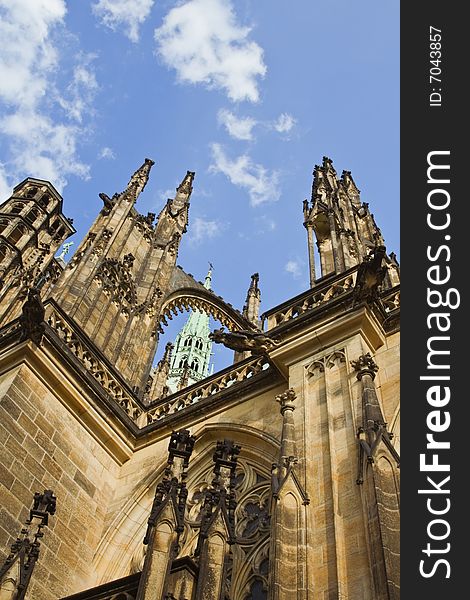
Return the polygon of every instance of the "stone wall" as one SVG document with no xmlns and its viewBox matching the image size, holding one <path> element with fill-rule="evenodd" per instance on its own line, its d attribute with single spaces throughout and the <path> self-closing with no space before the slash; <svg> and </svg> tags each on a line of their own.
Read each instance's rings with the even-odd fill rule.
<svg viewBox="0 0 470 600">
<path fill-rule="evenodd" d="M 89 586 L 91 560 L 102 533 L 106 511 L 115 489 L 119 467 L 99 444 L 25 364 L 2 377 L 0 384 L 0 514 L 0 562 L 5 559 L 7 551 L 20 531 L 28 515 L 34 493 L 52 489 L 57 497 L 57 512 L 50 520 L 41 543 L 40 555 L 27 596 L 29 600 L 53 600 Z"/>
</svg>

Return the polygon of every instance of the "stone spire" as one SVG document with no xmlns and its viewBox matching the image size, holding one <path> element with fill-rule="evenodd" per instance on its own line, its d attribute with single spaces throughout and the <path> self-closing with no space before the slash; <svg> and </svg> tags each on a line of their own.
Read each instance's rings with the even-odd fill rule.
<svg viewBox="0 0 470 600">
<path fill-rule="evenodd" d="M 173 199 L 169 199 L 156 219 L 153 213 L 142 216 L 135 207 L 135 202 L 147 183 L 154 162 L 146 158 L 144 162 L 132 175 L 125 190 L 110 197 L 100 193 L 104 205 L 88 233 L 63 271 L 52 291 L 52 297 L 97 348 L 118 370 L 127 383 L 142 397 L 146 394 L 157 342 L 160 309 L 169 288 L 175 267 L 180 243 L 188 224 L 189 204 L 194 172 L 187 172 Z"/>
<path fill-rule="evenodd" d="M 170 597 L 166 594 L 171 566 L 179 540 L 180 536 L 184 529 L 185 506 L 188 493 L 186 486 L 187 473 L 190 459 L 196 439 L 185 429 L 171 433 L 168 449 L 168 458 L 163 478 L 157 485 L 153 505 L 149 516 L 147 529 L 143 543 L 147 546 L 147 550 L 136 596 L 136 600 L 159 600 Z"/>
<path fill-rule="evenodd" d="M 360 448 L 359 469 L 357 480 L 358 485 L 364 483 L 364 474 L 368 464 L 373 464 L 375 455 L 378 447 L 382 442 L 384 444 L 399 467 L 400 459 L 391 441 L 393 436 L 388 430 L 378 399 L 374 381 L 378 367 L 369 353 L 359 356 L 356 361 L 351 361 L 352 366 L 356 372 L 356 376 L 362 385 L 362 402 L 363 424 L 359 428 L 357 434 Z"/>
<path fill-rule="evenodd" d="M 247 293 L 245 304 L 243 308 L 243 315 L 254 324 L 259 327 L 259 310 L 261 299 L 261 295 L 259 287 L 259 273 L 254 273 L 251 277 L 251 281 L 250 286 Z"/>
<path fill-rule="evenodd" d="M 136 201 L 138 197 L 145 187 L 148 181 L 151 168 L 155 164 L 153 160 L 146 158 L 143 164 L 135 172 L 131 177 L 129 181 L 128 185 L 124 193 L 126 196 L 131 197 L 134 202 Z"/>
<path fill-rule="evenodd" d="M 307 231 L 310 273 L 310 284 L 313 288 L 318 277 L 315 271 L 315 260 L 314 237 L 318 248 L 322 276 L 334 273 L 338 274 L 358 265 L 367 257 L 370 250 L 384 245 L 383 237 L 366 203 L 361 203 L 359 191 L 349 171 L 344 171 L 339 180 L 330 158 L 324 157 L 321 166 L 316 165 L 314 169 L 311 201 L 303 200 L 304 225 Z M 391 262 L 387 256 L 385 262 Z"/>
<path fill-rule="evenodd" d="M 174 343 L 174 351 L 172 355 L 167 385 L 171 394 L 181 388 L 182 378 L 185 387 L 203 379 L 208 375 L 212 347 L 212 343 L 209 337 L 210 332 L 209 323 L 209 315 L 198 310 L 194 310 L 177 336 Z M 211 290 L 212 266 L 211 264 L 205 279 L 204 288 Z"/>
<path fill-rule="evenodd" d="M 174 347 L 172 343 L 168 342 L 165 347 L 164 353 L 162 357 L 155 368 L 153 369 L 149 378 L 148 390 L 146 396 L 150 401 L 165 397 L 169 392 L 167 384 L 167 380 L 170 368 L 171 355 Z"/>
</svg>

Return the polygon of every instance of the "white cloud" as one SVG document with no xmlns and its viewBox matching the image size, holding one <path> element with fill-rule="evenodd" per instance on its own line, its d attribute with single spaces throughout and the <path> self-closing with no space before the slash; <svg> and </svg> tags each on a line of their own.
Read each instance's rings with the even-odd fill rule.
<svg viewBox="0 0 470 600">
<path fill-rule="evenodd" d="M 67 34 L 64 23 L 66 9 L 65 0 L 0 0 L 0 38 L 2 42 L 2 51 L 0 55 L 0 105 L 2 109 L 0 120 L 0 132 L 4 137 L 8 160 L 4 165 L 5 180 L 9 184 L 18 182 L 18 178 L 26 175 L 48 179 L 61 190 L 65 185 L 69 174 L 88 177 L 88 166 L 82 163 L 77 156 L 77 144 L 85 129 L 81 122 L 84 114 L 90 112 L 89 104 L 97 86 L 90 64 L 92 57 L 79 54 L 72 81 L 65 90 L 58 90 L 55 77 L 59 69 L 59 42 Z"/>
<path fill-rule="evenodd" d="M 299 279 L 302 274 L 302 270 L 300 262 L 296 260 L 289 260 L 284 267 L 286 272 L 290 273 L 294 278 L 295 279 Z"/>
<path fill-rule="evenodd" d="M 189 241 L 191 245 L 197 245 L 208 239 L 211 239 L 220 235 L 224 227 L 220 222 L 216 221 L 205 220 L 205 219 L 197 216 L 191 224 L 190 222 L 189 233 Z"/>
<path fill-rule="evenodd" d="M 78 64 L 74 67 L 72 79 L 65 91 L 58 99 L 58 103 L 64 110 L 68 118 L 82 124 L 84 115 L 87 116 L 94 97 L 98 89 L 98 84 L 92 66 L 92 62 L 97 56 L 93 54 L 80 54 L 78 57 Z"/>
<path fill-rule="evenodd" d="M 114 160 L 116 157 L 114 152 L 111 148 L 107 147 L 103 147 L 99 153 L 98 155 L 98 159 L 101 159 Z"/>
<path fill-rule="evenodd" d="M 256 103 L 259 99 L 258 83 L 257 78 L 265 75 L 266 67 L 263 61 L 263 50 L 259 45 L 248 39 L 250 28 L 239 26 L 230 0 L 190 0 L 168 11 L 160 28 L 155 30 L 155 39 L 157 43 L 157 53 L 167 66 L 176 70 L 179 80 L 186 83 L 201 83 L 210 88 L 223 89 L 232 101 L 248 100 Z"/>
<path fill-rule="evenodd" d="M 96 17 L 106 26 L 115 31 L 119 29 L 123 29 L 126 36 L 133 42 L 138 42 L 139 38 L 139 27 L 148 18 L 155 0 L 98 0 L 98 2 L 92 5 L 92 10 Z"/>
<path fill-rule="evenodd" d="M 4 165 L 0 162 L 0 203 L 6 200 L 11 194 L 12 190 L 12 186 L 8 183 Z"/>
<path fill-rule="evenodd" d="M 227 176 L 233 184 L 246 189 L 248 192 L 252 206 L 256 206 L 265 202 L 278 200 L 280 196 L 279 179 L 279 175 L 278 171 L 270 171 L 262 165 L 254 163 L 249 156 L 245 154 L 240 156 L 233 160 L 227 157 L 224 150 L 220 144 L 214 143 L 211 146 L 213 163 L 210 167 L 210 171 L 216 173 L 222 173 Z"/>
<path fill-rule="evenodd" d="M 256 234 L 262 235 L 266 233 L 275 231 L 277 228 L 277 224 L 275 220 L 271 217 L 266 215 L 263 215 L 255 219 L 256 225 L 257 223 L 257 227 Z"/>
<path fill-rule="evenodd" d="M 280 133 L 288 133 L 296 123 L 296 119 L 291 115 L 287 113 L 282 113 L 278 118 L 273 124 L 273 128 Z"/>
<path fill-rule="evenodd" d="M 240 118 L 236 117 L 233 113 L 225 109 L 221 109 L 218 113 L 218 122 L 224 126 L 231 137 L 240 140 L 253 140 L 252 131 L 253 127 L 257 124 L 257 121 L 249 117 Z"/>
</svg>

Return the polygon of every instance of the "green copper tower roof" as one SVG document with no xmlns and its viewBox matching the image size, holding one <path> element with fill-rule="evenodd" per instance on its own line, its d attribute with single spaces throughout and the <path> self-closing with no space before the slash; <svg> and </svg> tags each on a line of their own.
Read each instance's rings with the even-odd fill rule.
<svg viewBox="0 0 470 600">
<path fill-rule="evenodd" d="M 209 325 L 209 314 L 196 310 L 191 312 L 187 321 L 175 339 L 173 352 L 171 358 L 170 367 L 167 384 L 171 393 L 205 378 L 209 373 L 209 363 L 211 355 L 212 343 L 209 337 L 210 330 Z M 211 264 L 203 285 L 207 289 L 211 289 L 212 266 Z"/>
</svg>

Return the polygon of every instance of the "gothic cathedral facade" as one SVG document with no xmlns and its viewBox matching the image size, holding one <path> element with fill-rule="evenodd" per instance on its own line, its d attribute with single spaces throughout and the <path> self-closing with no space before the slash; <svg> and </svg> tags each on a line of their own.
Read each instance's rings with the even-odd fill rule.
<svg viewBox="0 0 470 600">
<path fill-rule="evenodd" d="M 308 245 L 310 288 L 261 314 L 259 276 L 254 274 L 241 312 L 211 291 L 210 276 L 201 284 L 176 264 L 179 246 L 187 227 L 194 173 L 188 172 L 159 215 L 140 215 L 134 204 L 147 183 L 153 162 L 147 158 L 122 193 L 100 195 L 104 206 L 68 264 L 56 254 L 75 228 L 62 212 L 62 198 L 48 181 L 27 178 L 0 207 L 0 599 L 55 600 L 395 600 L 399 598 L 399 268 L 394 253 L 387 253 L 381 234 L 349 171 L 338 177 L 330 159 L 315 167 L 311 199 L 304 201 L 303 213 Z M 216 374 L 208 372 L 207 335 L 190 356 L 186 334 L 208 329 L 208 314 L 222 324 L 208 338 L 234 350 L 234 363 Z M 194 311 L 173 352 L 169 345 L 157 366 L 153 364 L 158 340 L 169 317 L 188 310 Z"/>
</svg>

